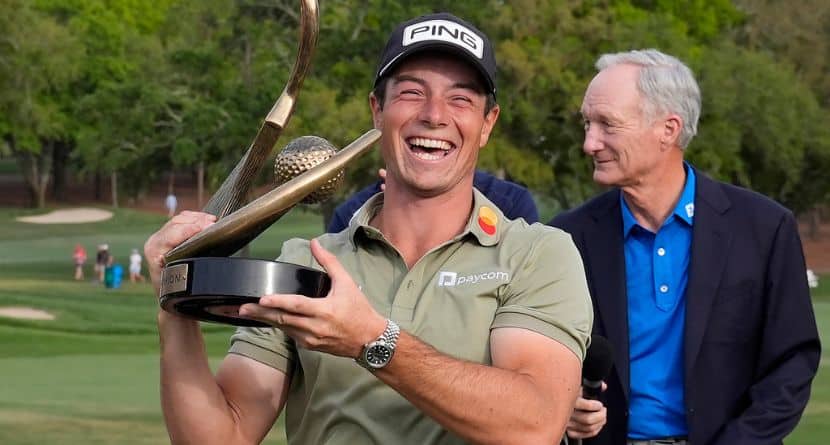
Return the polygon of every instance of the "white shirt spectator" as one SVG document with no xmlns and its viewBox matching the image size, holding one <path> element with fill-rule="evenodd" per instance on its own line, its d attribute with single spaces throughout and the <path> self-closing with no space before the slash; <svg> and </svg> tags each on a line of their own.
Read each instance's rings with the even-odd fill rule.
<svg viewBox="0 0 830 445">
<path fill-rule="evenodd" d="M 808 284 L 810 288 L 817 288 L 818 286 L 818 277 L 811 269 L 807 269 L 807 278 Z"/>
<path fill-rule="evenodd" d="M 177 198 L 172 192 L 167 195 L 165 199 L 165 205 L 168 211 L 168 216 L 170 217 L 174 216 L 176 211 L 177 205 Z"/>
</svg>

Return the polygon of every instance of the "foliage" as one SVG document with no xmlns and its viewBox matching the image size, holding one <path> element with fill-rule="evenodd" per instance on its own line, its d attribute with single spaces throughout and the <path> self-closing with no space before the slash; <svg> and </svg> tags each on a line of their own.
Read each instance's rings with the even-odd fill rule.
<svg viewBox="0 0 830 445">
<path fill-rule="evenodd" d="M 750 51 L 730 43 L 706 49 L 698 72 L 704 99 L 704 103 L 699 136 L 689 148 L 689 158 L 697 165 L 717 176 L 745 186 L 777 199 L 796 211 L 808 210 L 814 203 L 827 201 L 830 184 L 824 173 L 830 166 L 830 133 L 827 110 L 822 110 L 807 86 L 799 82 L 794 72 L 786 65 L 777 64 L 766 54 Z"/>
<path fill-rule="evenodd" d="M 321 30 L 316 54 L 293 116 L 277 148 L 303 134 L 317 134 L 342 147 L 371 126 L 367 104 L 377 56 L 390 29 L 403 19 L 438 10 L 451 11 L 478 25 L 493 38 L 499 62 L 500 121 L 488 147 L 480 153 L 480 167 L 527 185 L 538 194 L 552 197 L 560 209 L 576 205 L 597 191 L 590 178 L 590 166 L 580 149 L 583 136 L 578 111 L 584 89 L 595 73 L 593 63 L 601 53 L 653 46 L 689 62 L 703 86 L 704 109 L 699 136 L 689 149 L 689 159 L 711 175 L 767 193 L 800 213 L 828 201 L 830 186 L 822 173 L 830 166 L 828 142 L 827 34 L 830 9 L 819 0 L 790 5 L 752 0 L 562 0 L 548 3 L 529 0 L 428 0 L 416 4 L 387 0 L 327 0 L 320 5 Z M 206 168 L 208 188 L 217 188 L 247 148 L 281 89 L 295 58 L 299 8 L 294 0 L 169 0 L 148 3 L 135 0 L 4 0 L 8 5 L 0 23 L 7 32 L 0 49 L 0 108 L 1 150 L 15 153 L 28 173 L 34 190 L 49 177 L 51 150 L 72 150 L 77 171 L 84 173 L 119 173 L 119 186 L 131 196 L 139 195 L 167 171 Z M 376 152 L 352 164 L 342 197 L 373 179 L 381 161 Z M 267 167 L 259 182 L 270 181 Z"/>
</svg>

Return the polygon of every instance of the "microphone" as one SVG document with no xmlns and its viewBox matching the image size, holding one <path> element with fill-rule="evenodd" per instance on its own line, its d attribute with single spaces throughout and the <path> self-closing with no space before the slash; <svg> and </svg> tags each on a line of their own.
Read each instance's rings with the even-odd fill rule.
<svg viewBox="0 0 830 445">
<path fill-rule="evenodd" d="M 582 373 L 582 398 L 590 400 L 599 400 L 604 403 L 602 396 L 602 381 L 609 375 L 613 362 L 613 349 L 610 342 L 604 337 L 592 333 L 590 345 L 586 352 L 586 356 L 583 362 Z M 582 445 L 583 439 L 572 439 L 565 434 L 559 445 L 569 445 L 571 444 Z"/>
<path fill-rule="evenodd" d="M 610 342 L 604 337 L 592 333 L 590 345 L 586 353 L 586 357 L 583 363 L 582 374 L 583 398 L 591 400 L 601 400 L 601 392 L 602 381 L 609 375 L 613 362 L 613 349 Z"/>
</svg>

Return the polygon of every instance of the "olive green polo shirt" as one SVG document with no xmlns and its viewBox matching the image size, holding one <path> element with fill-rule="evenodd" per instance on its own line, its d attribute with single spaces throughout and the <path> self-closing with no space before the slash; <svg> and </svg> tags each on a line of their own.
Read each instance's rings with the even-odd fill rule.
<svg viewBox="0 0 830 445">
<path fill-rule="evenodd" d="M 490 365 L 489 337 L 492 329 L 510 326 L 532 330 L 558 341 L 583 360 L 592 325 L 592 309 L 581 258 L 569 235 L 557 229 L 539 224 L 528 225 L 524 220 L 509 220 L 478 191 L 474 189 L 474 206 L 464 233 L 426 253 L 410 270 L 394 247 L 369 222 L 382 205 L 383 193 L 376 195 L 359 210 L 346 230 L 336 234 L 324 234 L 319 239 L 322 245 L 336 256 L 378 312 L 398 323 L 401 328 L 449 356 Z M 299 348 L 277 328 L 240 328 L 232 338 L 230 352 L 247 356 L 280 370 L 293 372 L 286 404 L 286 427 L 288 442 L 292 444 L 453 444 L 464 442 L 431 419 L 353 360 Z M 311 255 L 308 241 L 295 239 L 285 242 L 279 260 L 322 269 Z M 418 215 L 413 215 L 408 224 L 419 224 Z"/>
</svg>

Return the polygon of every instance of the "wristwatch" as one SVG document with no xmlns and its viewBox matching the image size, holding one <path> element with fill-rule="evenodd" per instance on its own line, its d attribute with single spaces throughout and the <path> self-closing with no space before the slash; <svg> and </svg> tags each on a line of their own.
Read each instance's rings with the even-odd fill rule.
<svg viewBox="0 0 830 445">
<path fill-rule="evenodd" d="M 400 332 L 400 327 L 393 321 L 388 318 L 386 327 L 382 334 L 375 341 L 365 344 L 360 354 L 355 360 L 363 367 L 371 371 L 374 371 L 385 367 L 392 359 Z"/>
</svg>

